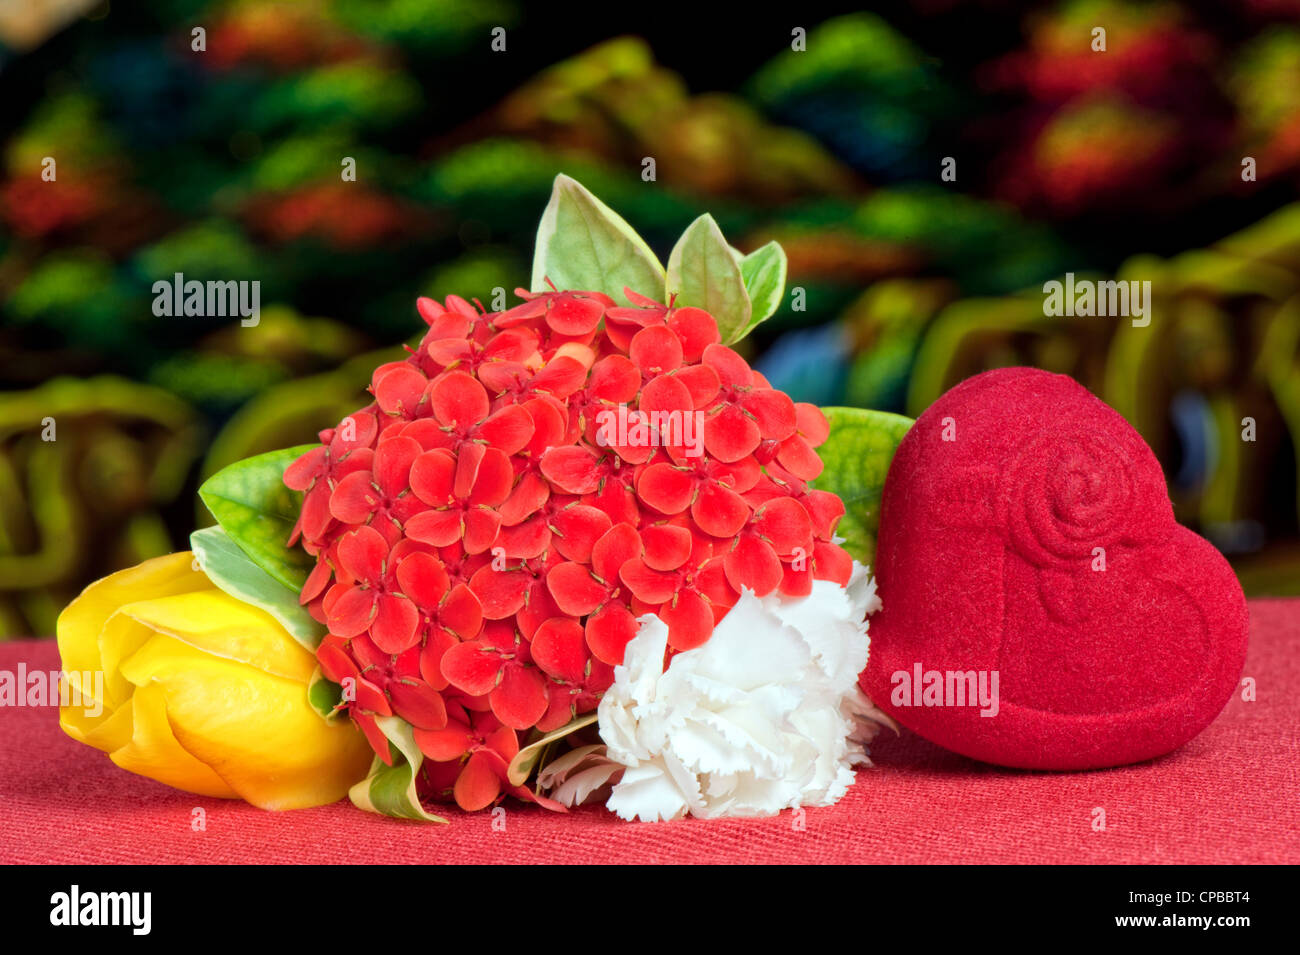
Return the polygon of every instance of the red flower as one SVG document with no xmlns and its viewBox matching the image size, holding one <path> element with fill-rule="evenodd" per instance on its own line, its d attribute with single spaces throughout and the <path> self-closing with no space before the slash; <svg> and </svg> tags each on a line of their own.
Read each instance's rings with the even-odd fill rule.
<svg viewBox="0 0 1300 955">
<path fill-rule="evenodd" d="M 424 507 L 410 492 L 409 477 L 412 463 L 422 450 L 413 439 L 398 436 L 381 442 L 373 452 L 369 469 L 352 471 L 339 481 L 329 499 L 330 512 L 334 518 L 348 525 L 369 524 L 379 531 L 391 545 L 400 540 L 402 527 L 406 519 Z"/>
<path fill-rule="evenodd" d="M 300 603 L 306 606 L 316 620 L 323 623 L 325 619 L 322 606 L 324 594 L 334 578 L 336 566 L 338 562 L 337 555 L 338 540 L 334 540 L 317 552 L 317 564 L 309 574 L 300 593 Z"/>
<path fill-rule="evenodd" d="M 363 526 L 341 538 L 338 549 L 340 567 L 350 582 L 338 582 L 333 589 L 338 594 L 327 608 L 327 621 L 331 633 L 345 637 L 356 637 L 368 630 L 378 647 L 387 653 L 398 653 L 415 645 L 418 614 L 414 603 L 399 591 L 387 541 L 374 528 Z"/>
<path fill-rule="evenodd" d="M 543 319 L 552 332 L 570 338 L 579 338 L 594 333 L 609 307 L 616 303 L 604 293 L 581 291 L 556 291 L 535 293 L 519 288 L 515 293 L 526 302 L 507 311 L 496 318 L 496 327 L 507 328 L 536 319 Z"/>
<path fill-rule="evenodd" d="M 786 497 L 771 500 L 759 506 L 737 536 L 724 561 L 727 579 L 736 590 L 749 586 L 759 597 L 770 593 L 780 585 L 783 576 L 782 557 L 794 556 L 799 549 L 809 558 L 813 545 L 812 525 L 806 510 L 794 499 Z"/>
<path fill-rule="evenodd" d="M 452 295 L 447 298 L 446 307 L 429 298 L 422 297 L 417 300 L 417 310 L 429 327 L 419 346 L 407 360 L 429 377 L 436 377 L 444 368 L 429 356 L 428 347 L 435 342 L 464 339 L 485 342 L 495 334 L 488 317 L 462 298 Z"/>
<path fill-rule="evenodd" d="M 607 448 L 597 450 L 580 443 L 551 449 L 541 458 L 540 470 L 552 486 L 572 494 L 581 495 L 584 502 L 603 511 L 613 523 L 628 523 L 636 526 L 641 520 L 634 489 L 636 471 L 615 449 Z"/>
<path fill-rule="evenodd" d="M 521 362 L 499 360 L 482 365 L 478 370 L 479 379 L 492 395 L 495 406 L 523 403 L 540 395 L 546 395 L 563 400 L 582 387 L 587 379 L 590 361 L 585 362 L 570 354 L 557 354 L 538 370 Z M 588 348 L 586 357 L 591 357 Z"/>
<path fill-rule="evenodd" d="M 459 583 L 452 587 L 442 561 L 432 554 L 425 552 L 414 552 L 403 558 L 398 565 L 397 577 L 404 594 L 415 603 L 419 613 L 417 634 L 421 647 L 419 667 L 422 678 L 433 687 L 440 690 L 448 685 L 441 669 L 441 662 L 446 651 L 460 642 L 476 638 L 483 627 L 483 611 L 479 599 L 465 583 Z"/>
<path fill-rule="evenodd" d="M 784 393 L 756 384 L 748 364 L 732 350 L 720 345 L 710 345 L 704 350 L 703 361 L 717 373 L 720 383 L 717 402 L 707 411 L 704 423 L 704 444 L 707 452 L 725 462 L 734 462 L 754 452 L 763 439 L 784 440 L 795 433 L 797 422 L 794 402 Z"/>
<path fill-rule="evenodd" d="M 430 381 L 423 372 L 406 361 L 397 361 L 379 367 L 372 377 L 371 392 L 375 395 L 377 407 L 390 419 L 395 418 L 405 421 L 412 421 L 428 413 L 426 390 Z"/>
<path fill-rule="evenodd" d="M 569 413 L 572 440 L 576 440 L 579 435 L 585 436 L 590 443 L 595 443 L 595 430 L 597 426 L 597 416 L 603 411 L 614 410 L 635 401 L 641 385 L 641 374 L 636 365 L 622 355 L 610 355 L 598 360 L 592 368 L 586 387 L 571 394 L 567 402 Z"/>
<path fill-rule="evenodd" d="M 531 647 L 534 660 L 550 679 L 548 710 L 537 724 L 537 729 L 548 732 L 566 724 L 578 715 L 595 709 L 602 693 L 613 683 L 613 668 L 590 654 L 582 625 L 576 618 L 557 616 L 549 619 L 540 625 L 533 637 Z"/>
<path fill-rule="evenodd" d="M 624 293 L 634 306 L 607 309 L 606 324 L 609 339 L 618 349 L 625 352 L 629 350 L 631 340 L 639 329 L 654 327 L 664 323 L 675 332 L 682 345 L 685 360 L 693 363 L 699 361 L 706 347 L 721 341 L 716 322 L 705 310 L 694 307 L 677 307 L 660 304 L 625 287 Z"/>
<path fill-rule="evenodd" d="M 545 582 L 549 570 L 563 560 L 556 552 L 545 556 L 521 561 L 498 568 L 492 564 L 482 567 L 474 576 L 470 584 L 483 605 L 485 617 L 489 619 L 505 619 L 513 616 L 520 630 L 529 637 L 543 621 L 560 613 Z"/>
<path fill-rule="evenodd" d="M 322 443 L 288 468 L 284 481 L 305 496 L 294 534 L 316 561 L 299 598 L 330 630 L 316 653 L 324 675 L 351 688 L 342 704 L 386 763 L 397 755 L 377 721 L 395 715 L 411 725 L 424 758 L 416 785 L 423 797 L 453 799 L 465 809 L 483 808 L 507 793 L 558 808 L 505 778 L 522 730 L 547 732 L 597 707 L 644 613 L 665 621 L 672 653 L 703 645 L 740 592 L 807 594 L 817 579 L 847 583 L 853 562 L 831 539 L 844 504 L 807 483 L 822 472 L 816 448 L 828 435 L 827 419 L 812 405 L 796 405 L 721 343 L 715 320 L 701 309 L 658 304 L 629 290 L 627 309 L 598 293 L 553 289 L 497 315 L 457 297 L 416 302 L 429 330 L 407 359 L 382 365 L 372 375 L 373 404 L 319 435 Z"/>
<path fill-rule="evenodd" d="M 779 465 L 767 464 L 766 472 L 745 496 L 752 506 L 757 506 L 765 501 L 780 497 L 790 497 L 802 504 L 809 515 L 815 536 L 819 539 L 829 541 L 839 520 L 845 513 L 844 503 L 838 496 L 830 492 L 810 488 L 807 482 L 784 470 Z"/>
<path fill-rule="evenodd" d="M 746 457 L 730 464 L 701 456 L 684 459 L 687 463 L 679 465 L 661 461 L 649 464 L 637 477 L 637 492 L 639 499 L 662 514 L 677 514 L 689 507 L 692 519 L 707 533 L 716 537 L 733 537 L 750 517 L 751 508 L 742 495 L 752 489 L 762 474 L 753 457 Z"/>
<path fill-rule="evenodd" d="M 487 392 L 475 377 L 464 371 L 450 371 L 441 375 L 428 385 L 427 394 L 433 417 L 414 422 L 404 428 L 402 433 L 416 439 L 426 449 L 440 448 L 457 451 L 468 445 L 484 443 L 506 455 L 512 455 L 524 448 L 533 434 L 533 419 L 521 406 L 508 405 L 492 413 Z"/>
<path fill-rule="evenodd" d="M 635 619 L 622 595 L 619 571 L 624 563 L 641 555 L 642 547 L 639 534 L 631 524 L 617 524 L 605 533 L 594 546 L 590 565 L 569 561 L 558 564 L 547 574 L 547 585 L 558 607 L 565 614 L 587 618 L 585 629 L 586 640 L 594 656 L 605 663 L 613 665 L 622 663 L 624 647 L 635 636 L 637 628 Z"/>
<path fill-rule="evenodd" d="M 421 677 L 419 648 L 413 647 L 399 654 L 386 654 L 372 641 L 363 635 L 352 640 L 349 648 L 358 665 L 362 679 L 380 691 L 387 700 L 393 714 L 400 716 L 415 727 L 427 729 L 442 729 L 447 723 L 447 714 L 442 696 Z"/>
<path fill-rule="evenodd" d="M 842 587 L 847 585 L 851 577 L 853 561 L 850 555 L 836 544 L 820 540 L 815 542 L 813 550 L 813 579 L 832 581 Z"/>
<path fill-rule="evenodd" d="M 413 491 L 430 508 L 411 517 L 406 523 L 407 534 L 415 540 L 441 547 L 460 541 L 466 553 L 472 554 L 484 551 L 496 541 L 501 521 L 500 513 L 495 509 L 509 497 L 513 477 L 510 462 L 501 451 L 478 444 L 465 444 L 457 457 L 443 448 L 425 452 L 418 456 L 412 465 L 410 478 Z"/>
<path fill-rule="evenodd" d="M 566 416 L 564 405 L 547 395 L 526 401 L 522 406 L 533 421 L 533 434 L 525 448 L 512 458 L 516 477 L 516 484 L 509 497 L 500 510 L 504 526 L 513 526 L 522 522 L 544 505 L 550 495 L 550 485 L 540 471 L 541 458 L 548 449 L 564 441 L 566 426 Z"/>
<path fill-rule="evenodd" d="M 634 492 L 635 472 L 614 449 L 595 450 L 582 444 L 550 448 L 543 456 L 540 463 L 540 470 L 552 486 L 568 493 L 582 495 L 585 502 L 605 512 L 613 522 L 636 525 L 640 521 Z"/>
<path fill-rule="evenodd" d="M 284 474 L 284 483 L 291 489 L 305 492 L 303 506 L 291 537 L 291 544 L 301 532 L 310 541 L 319 541 L 324 537 L 332 521 L 330 502 L 336 483 L 354 471 L 368 470 L 371 465 L 371 448 L 378 433 L 378 425 L 373 414 L 360 410 L 344 420 L 340 426 L 320 433 L 322 445 L 307 452 L 287 468 Z"/>
<path fill-rule="evenodd" d="M 503 529 L 500 540 L 507 558 L 534 558 L 553 548 L 566 559 L 589 562 L 592 549 L 597 539 L 611 527 L 612 521 L 606 513 L 593 506 L 582 504 L 574 496 L 551 496 L 547 503 L 522 524 Z"/>
<path fill-rule="evenodd" d="M 492 713 L 475 712 L 457 704 L 449 708 L 447 726 L 438 730 L 415 729 L 414 738 L 421 752 L 433 762 L 443 764 L 446 771 L 439 773 L 432 788 L 445 784 L 449 774 L 451 794 L 459 808 L 468 811 L 480 810 L 495 802 L 501 794 L 509 763 L 520 750 L 515 730 L 503 725 Z"/>
<path fill-rule="evenodd" d="M 668 374 L 680 368 L 684 359 L 684 353 L 682 345 L 675 333 L 666 325 L 658 325 L 645 328 L 635 334 L 629 342 L 628 356 L 641 372 L 644 381 L 648 381 L 662 374 Z"/>
<path fill-rule="evenodd" d="M 323 673 L 327 678 L 349 690 L 356 705 L 364 710 L 384 716 L 393 715 L 387 697 L 381 689 L 365 677 L 350 651 L 350 641 L 331 634 L 324 637 L 317 649 L 317 658 Z M 387 754 L 386 741 L 382 753 Z"/>
<path fill-rule="evenodd" d="M 455 337 L 434 341 L 426 341 L 422 346 L 422 350 L 433 363 L 445 369 L 454 369 L 464 372 L 477 372 L 496 363 L 506 363 L 523 367 L 530 359 L 539 358 L 537 335 L 525 329 L 501 331 L 483 344 L 471 339 Z"/>
<path fill-rule="evenodd" d="M 451 647 L 442 658 L 442 673 L 454 687 L 472 696 L 486 696 L 493 712 L 503 724 L 516 729 L 526 729 L 534 726 L 547 710 L 548 702 L 546 680 L 532 661 L 528 641 L 511 621 L 489 621 L 477 639 Z"/>
<path fill-rule="evenodd" d="M 487 553 L 469 554 L 465 552 L 461 542 L 434 549 L 446 572 L 451 586 L 462 584 L 468 584 L 476 572 L 492 559 Z"/>
<path fill-rule="evenodd" d="M 654 548 L 647 547 L 644 558 L 630 560 L 621 567 L 621 578 L 638 600 L 659 616 L 669 628 L 668 644 L 675 650 L 687 650 L 701 645 L 708 640 L 716 624 L 737 599 L 738 595 L 728 582 L 722 557 L 714 555 L 714 546 L 704 535 L 692 535 L 687 559 L 677 563 L 676 556 L 679 546 L 657 542 Z"/>
<path fill-rule="evenodd" d="M 786 471 L 804 481 L 814 480 L 822 473 L 823 463 L 814 449 L 822 444 L 829 437 L 829 422 L 818 407 L 806 403 L 795 403 L 796 421 L 796 432 L 783 440 L 769 439 L 763 441 L 755 454 L 761 464 L 767 465 L 775 461 Z"/>
</svg>

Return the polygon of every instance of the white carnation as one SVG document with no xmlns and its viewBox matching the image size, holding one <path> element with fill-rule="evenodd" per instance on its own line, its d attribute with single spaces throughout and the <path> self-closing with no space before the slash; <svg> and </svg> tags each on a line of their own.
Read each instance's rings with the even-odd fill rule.
<svg viewBox="0 0 1300 955">
<path fill-rule="evenodd" d="M 654 615 L 640 617 L 638 634 L 627 646 L 624 664 L 615 668 L 615 680 L 598 706 L 598 724 L 611 770 L 623 767 L 606 805 L 624 819 L 660 820 L 691 814 L 699 817 L 771 815 L 790 807 L 831 805 L 843 795 L 854 780 L 853 766 L 867 762 L 861 743 L 871 732 L 860 718 L 883 719 L 858 691 L 857 680 L 868 659 L 867 615 L 881 606 L 867 568 L 856 564 L 848 587 L 816 580 L 808 597 L 790 598 L 775 594 L 760 598 L 747 589 L 704 645 L 675 655 L 664 670 L 668 628 Z"/>
</svg>

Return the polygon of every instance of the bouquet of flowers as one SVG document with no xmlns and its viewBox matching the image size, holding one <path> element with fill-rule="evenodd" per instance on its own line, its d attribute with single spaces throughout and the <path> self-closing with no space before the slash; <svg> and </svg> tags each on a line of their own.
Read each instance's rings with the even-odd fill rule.
<svg viewBox="0 0 1300 955">
<path fill-rule="evenodd" d="M 295 808 L 341 799 L 386 815 L 434 821 L 439 802 L 479 811 L 510 795 L 555 810 L 598 801 L 627 820 L 762 814 L 837 801 L 868 762 L 864 745 L 887 720 L 857 688 L 868 654 L 867 618 L 880 604 L 866 566 L 879 487 L 906 418 L 794 403 L 731 348 L 776 310 L 785 292 L 785 253 L 773 242 L 745 256 L 729 245 L 709 215 L 690 224 L 664 267 L 631 227 L 575 181 L 561 175 L 540 224 L 531 289 L 518 291 L 522 304 L 492 312 L 457 297 L 416 303 L 428 330 L 406 358 L 374 369 L 371 402 L 320 434 L 319 444 L 260 455 L 219 471 L 199 491 L 218 524 L 192 534 L 192 552 L 155 559 L 92 584 L 60 617 L 57 637 L 75 704 L 62 708 L 63 728 L 128 769 L 195 793 L 242 798 L 266 808 Z"/>
</svg>

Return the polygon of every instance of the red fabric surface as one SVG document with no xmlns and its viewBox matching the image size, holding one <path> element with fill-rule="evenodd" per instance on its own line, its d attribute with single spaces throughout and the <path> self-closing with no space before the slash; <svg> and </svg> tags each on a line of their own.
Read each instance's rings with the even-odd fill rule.
<svg viewBox="0 0 1300 955">
<path fill-rule="evenodd" d="M 449 812 L 449 827 L 376 818 L 346 804 L 281 814 L 265 812 L 241 803 L 193 797 L 119 770 L 100 752 L 75 743 L 60 732 L 55 708 L 0 707 L 0 862 L 49 863 L 657 863 L 672 862 L 787 863 L 1300 863 L 1300 600 L 1252 601 L 1250 650 L 1244 675 L 1257 681 L 1258 699 L 1247 703 L 1237 693 L 1211 727 L 1180 750 L 1157 760 L 1117 769 L 1062 773 L 999 769 L 947 752 L 910 733 L 877 742 L 873 754 L 877 767 L 860 772 L 858 782 L 837 806 L 807 811 L 802 830 L 790 811 L 769 819 L 627 824 L 596 807 L 562 816 L 507 802 L 504 831 L 494 831 L 492 815 Z M 0 669 L 58 667 L 54 643 L 33 641 L 0 645 Z M 192 808 L 206 810 L 206 831 L 191 830 Z M 1106 832 L 1092 831 L 1093 808 L 1106 810 Z"/>
<path fill-rule="evenodd" d="M 1176 523 L 1160 464 L 1143 439 L 1123 417 L 1068 376 L 1024 368 L 1001 368 L 969 378 L 934 402 L 904 437 L 892 462 L 883 494 L 876 568 L 883 608 L 871 623 L 872 649 L 863 687 L 883 710 L 927 739 L 970 757 L 1009 767 L 1060 770 L 1111 767 L 1168 754 L 1209 725 L 1237 687 L 1246 653 L 1247 611 L 1241 589 L 1227 561 L 1209 542 Z M 998 673 L 1000 706 L 991 718 L 974 705 L 920 706 L 921 687 L 894 681 L 894 674 Z M 895 689 L 904 705 L 890 705 Z"/>
</svg>

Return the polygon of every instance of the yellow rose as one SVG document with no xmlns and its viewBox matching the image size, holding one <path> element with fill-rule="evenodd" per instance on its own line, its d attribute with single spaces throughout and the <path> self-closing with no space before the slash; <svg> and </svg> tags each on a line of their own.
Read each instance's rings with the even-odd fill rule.
<svg viewBox="0 0 1300 955">
<path fill-rule="evenodd" d="M 346 719 L 327 724 L 309 705 L 306 692 L 316 661 L 272 616 L 217 589 L 203 573 L 194 569 L 192 553 L 183 552 L 149 560 L 93 583 L 61 613 L 57 623 L 57 640 L 69 689 L 59 723 L 71 737 L 108 753 L 117 766 L 183 790 L 212 797 L 241 798 L 262 808 L 279 810 L 309 807 L 337 801 L 368 772 L 372 753 L 362 734 Z"/>
</svg>

